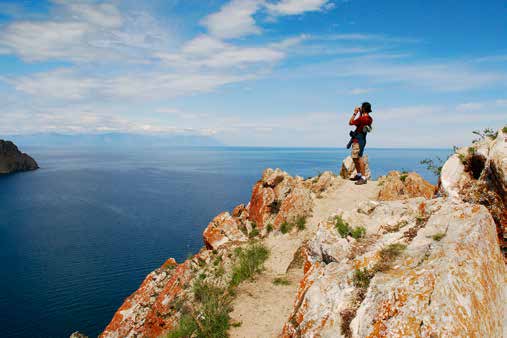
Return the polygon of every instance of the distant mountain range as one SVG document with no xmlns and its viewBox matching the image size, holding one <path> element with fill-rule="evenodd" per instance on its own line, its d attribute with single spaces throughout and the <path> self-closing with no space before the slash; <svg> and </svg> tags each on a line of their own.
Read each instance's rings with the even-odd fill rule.
<svg viewBox="0 0 507 338">
<path fill-rule="evenodd" d="M 221 142 L 211 136 L 175 134 L 155 134 L 151 135 L 145 134 L 117 133 L 84 134 L 37 133 L 39 134 L 19 135 L 0 135 L 0 139 L 11 140 L 21 147 L 40 146 L 71 147 L 138 147 L 153 146 L 157 147 L 170 146 L 180 147 L 183 146 L 224 146 Z"/>
</svg>

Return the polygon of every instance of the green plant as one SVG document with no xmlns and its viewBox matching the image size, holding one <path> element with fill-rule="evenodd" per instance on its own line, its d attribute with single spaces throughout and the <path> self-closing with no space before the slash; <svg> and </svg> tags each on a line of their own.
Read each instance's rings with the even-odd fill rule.
<svg viewBox="0 0 507 338">
<path fill-rule="evenodd" d="M 305 230 L 306 226 L 306 218 L 301 216 L 302 217 L 298 217 L 295 223 L 296 223 L 296 226 L 300 231 Z"/>
<path fill-rule="evenodd" d="M 231 286 L 235 286 L 239 285 L 243 281 L 253 277 L 255 273 L 260 272 L 262 268 L 264 263 L 268 257 L 269 253 L 268 249 L 264 246 L 260 244 L 254 244 L 244 250 L 240 250 L 237 255 L 238 260 L 234 267 L 233 266 L 231 281 Z"/>
<path fill-rule="evenodd" d="M 479 130 L 474 130 L 472 133 L 480 137 L 480 138 L 473 141 L 479 141 L 485 139 L 486 137 L 492 139 L 496 139 L 497 135 L 498 137 L 498 132 L 490 128 L 486 128 L 481 131 Z"/>
<path fill-rule="evenodd" d="M 364 237 L 366 233 L 366 229 L 363 227 L 360 226 L 353 229 L 350 234 L 354 239 L 358 239 Z"/>
<path fill-rule="evenodd" d="M 350 234 L 350 228 L 348 224 L 343 220 L 341 216 L 336 216 L 335 219 L 335 227 L 342 238 L 344 238 Z"/>
<path fill-rule="evenodd" d="M 364 269 L 355 269 L 353 276 L 353 285 L 358 288 L 365 289 L 369 288 L 370 281 L 373 277 L 373 273 L 366 268 L 362 268 Z"/>
<path fill-rule="evenodd" d="M 350 235 L 352 237 L 356 239 L 358 239 L 364 237 L 366 233 L 366 229 L 365 228 L 360 226 L 358 227 L 353 228 L 349 226 L 349 224 L 342 219 L 341 216 L 336 216 L 335 219 L 335 227 L 342 238 L 344 238 Z"/>
<path fill-rule="evenodd" d="M 400 176 L 400 180 L 403 182 L 405 182 L 406 178 L 408 177 L 408 173 L 402 173 Z"/>
<path fill-rule="evenodd" d="M 266 228 L 266 230 L 269 234 L 270 233 L 273 231 L 273 226 L 272 224 L 268 224 Z"/>
<path fill-rule="evenodd" d="M 476 151 L 477 150 L 473 147 L 468 147 L 467 152 L 469 153 L 467 154 L 474 155 Z"/>
<path fill-rule="evenodd" d="M 461 163 L 465 165 L 467 161 L 467 157 L 463 154 L 459 153 L 461 154 L 458 154 L 458 158 L 459 158 Z"/>
<path fill-rule="evenodd" d="M 432 239 L 436 241 L 440 241 L 444 236 L 445 238 L 445 233 L 441 232 L 439 232 L 435 234 L 432 237 Z"/>
<path fill-rule="evenodd" d="M 178 326 L 175 330 L 171 331 L 167 336 L 167 338 L 183 338 L 190 337 L 198 330 L 198 326 L 196 322 L 192 316 L 188 314 L 184 314 L 180 319 Z"/>
<path fill-rule="evenodd" d="M 503 133 L 507 133 L 507 125 L 503 127 L 502 130 Z"/>
<path fill-rule="evenodd" d="M 427 170 L 433 173 L 434 175 L 439 176 L 443 167 L 444 161 L 444 160 L 437 156 L 435 159 L 425 159 L 421 161 L 420 160 L 420 164 L 425 165 Z"/>
<path fill-rule="evenodd" d="M 281 224 L 280 229 L 280 231 L 284 234 L 285 234 L 291 231 L 294 225 L 289 223 L 285 221 Z"/>
<path fill-rule="evenodd" d="M 283 277 L 278 277 L 274 279 L 273 282 L 274 285 L 289 285 L 290 283 L 290 282 L 287 278 Z"/>
<path fill-rule="evenodd" d="M 249 233 L 248 237 L 249 235 L 249 238 L 253 238 L 259 235 L 259 230 L 255 228 Z"/>
</svg>

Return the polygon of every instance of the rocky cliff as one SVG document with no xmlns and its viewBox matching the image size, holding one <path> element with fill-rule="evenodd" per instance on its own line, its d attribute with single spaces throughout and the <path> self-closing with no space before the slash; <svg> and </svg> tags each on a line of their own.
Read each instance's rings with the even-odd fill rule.
<svg viewBox="0 0 507 338">
<path fill-rule="evenodd" d="M 415 173 L 392 172 L 376 181 L 361 186 L 328 172 L 312 178 L 293 177 L 280 170 L 267 169 L 253 188 L 250 204 L 237 206 L 233 211 L 220 214 L 210 222 L 203 234 L 204 246 L 196 255 L 179 264 L 171 259 L 147 276 L 139 289 L 126 299 L 100 337 L 276 337 L 503 337 L 506 332 L 506 267 L 501 251 L 505 234 L 507 163 L 506 134 L 500 131 L 496 140 L 483 140 L 451 157 L 444 166 L 438 190 Z M 341 174 L 346 177 L 353 174 L 345 160 Z"/>
<path fill-rule="evenodd" d="M 38 165 L 34 159 L 28 155 L 19 151 L 15 144 L 9 141 L 0 140 L 0 175 L 5 174 L 21 171 L 25 171 L 39 169 Z"/>
</svg>

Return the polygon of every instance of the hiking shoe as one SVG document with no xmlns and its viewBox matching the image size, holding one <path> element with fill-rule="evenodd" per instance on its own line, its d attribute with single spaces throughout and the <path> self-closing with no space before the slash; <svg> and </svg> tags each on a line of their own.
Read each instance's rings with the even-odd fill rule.
<svg viewBox="0 0 507 338">
<path fill-rule="evenodd" d="M 355 182 L 355 185 L 360 185 L 367 184 L 367 180 L 363 178 L 359 178 L 361 179 L 357 180 L 357 182 Z"/>
<path fill-rule="evenodd" d="M 349 179 L 352 181 L 357 181 L 361 179 L 361 177 L 357 175 L 354 177 Z"/>
</svg>

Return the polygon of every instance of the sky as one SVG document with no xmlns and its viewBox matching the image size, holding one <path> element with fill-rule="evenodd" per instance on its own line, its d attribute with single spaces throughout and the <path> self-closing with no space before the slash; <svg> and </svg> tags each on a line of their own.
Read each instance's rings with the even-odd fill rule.
<svg viewBox="0 0 507 338">
<path fill-rule="evenodd" d="M 368 137 L 369 147 L 447 147 L 467 144 L 473 137 L 471 131 L 488 127 L 497 129 L 507 123 L 507 3 L 503 0 L 474 1 L 440 0 L 401 0 L 379 1 L 355 0 L 113 0 L 109 1 L 65 0 L 0 0 L 0 135 L 55 132 L 70 134 L 116 132 L 151 134 L 191 134 L 212 136 L 227 145 L 252 146 L 342 147 L 348 142 L 348 120 L 355 107 L 368 100 L 373 106 L 374 130 Z"/>
</svg>

